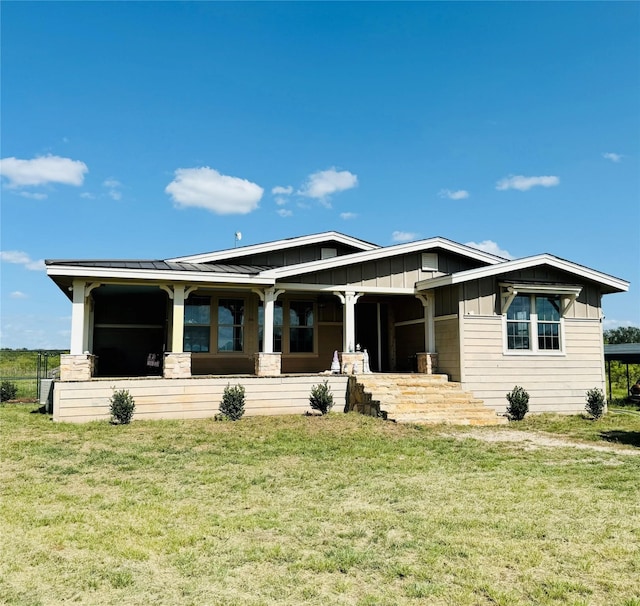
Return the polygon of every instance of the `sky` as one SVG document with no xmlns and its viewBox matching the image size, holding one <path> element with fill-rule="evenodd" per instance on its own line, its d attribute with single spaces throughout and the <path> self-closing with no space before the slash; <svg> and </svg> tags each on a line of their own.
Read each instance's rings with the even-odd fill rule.
<svg viewBox="0 0 640 606">
<path fill-rule="evenodd" d="M 549 253 L 631 282 L 629 292 L 604 296 L 604 329 L 640 324 L 640 2 L 232 2 L 4 2 L 0 4 L 1 31 L 0 164 L 0 346 L 12 348 L 69 348 L 71 304 L 45 273 L 43 259 L 162 259 L 233 248 L 237 231 L 245 245 L 333 230 L 382 245 L 440 236 L 510 258 Z"/>
</svg>

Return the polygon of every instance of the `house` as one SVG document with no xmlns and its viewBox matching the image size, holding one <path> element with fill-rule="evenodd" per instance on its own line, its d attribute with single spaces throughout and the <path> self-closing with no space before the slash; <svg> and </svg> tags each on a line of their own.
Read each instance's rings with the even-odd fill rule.
<svg viewBox="0 0 640 606">
<path fill-rule="evenodd" d="M 213 252 L 162 260 L 46 260 L 48 274 L 72 302 L 71 349 L 62 366 L 57 401 L 61 405 L 64 390 L 84 384 L 88 394 L 95 394 L 102 378 L 111 386 L 144 377 L 162 395 L 182 381 L 179 395 L 195 389 L 194 378 L 228 381 L 229 377 L 253 375 L 272 379 L 313 374 L 329 370 L 336 350 L 340 355 L 341 370 L 355 368 L 366 352 L 373 373 L 443 373 L 498 412 L 505 411 L 505 393 L 518 384 L 529 391 L 531 411 L 582 412 L 586 389 L 605 386 L 601 300 L 604 295 L 628 290 L 628 282 L 546 253 L 511 261 L 441 237 L 384 247 L 333 231 Z M 104 414 L 104 399 L 86 395 L 87 400 Z M 91 410 L 84 410 L 79 419 L 96 418 Z M 181 407 L 173 415 L 184 416 Z"/>
</svg>

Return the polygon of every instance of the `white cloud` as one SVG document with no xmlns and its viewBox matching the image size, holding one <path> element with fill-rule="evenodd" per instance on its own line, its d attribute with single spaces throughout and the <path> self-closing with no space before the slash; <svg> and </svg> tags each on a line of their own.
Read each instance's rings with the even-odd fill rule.
<svg viewBox="0 0 640 606">
<path fill-rule="evenodd" d="M 508 251 L 501 249 L 497 243 L 490 240 L 485 240 L 479 243 L 473 242 L 469 242 L 465 243 L 465 245 L 482 251 L 508 259 L 512 259 L 514 258 Z"/>
<path fill-rule="evenodd" d="M 220 215 L 233 214 L 247 214 L 258 208 L 258 204 L 263 194 L 263 188 L 245 179 L 223 175 L 217 171 L 208 167 L 180 169 L 175 170 L 175 179 L 165 188 L 165 192 L 170 195 L 178 207 L 200 207 Z"/>
<path fill-rule="evenodd" d="M 406 242 L 418 239 L 418 233 L 399 231 L 394 231 L 392 234 L 392 241 L 397 242 Z"/>
<path fill-rule="evenodd" d="M 271 191 L 272 194 L 277 195 L 288 195 L 292 194 L 293 190 L 293 186 L 275 186 Z"/>
<path fill-rule="evenodd" d="M 276 211 L 278 215 L 279 215 L 282 217 L 289 217 L 293 215 L 293 213 L 292 211 L 287 209 L 281 208 Z"/>
<path fill-rule="evenodd" d="M 110 198 L 116 201 L 118 201 L 122 199 L 122 193 L 119 191 L 114 189 L 109 191 L 108 194 Z"/>
<path fill-rule="evenodd" d="M 28 298 L 28 295 L 20 291 L 15 291 L 10 293 L 10 297 L 14 299 L 23 299 Z"/>
<path fill-rule="evenodd" d="M 88 171 L 88 166 L 83 162 L 57 156 L 49 155 L 28 160 L 11 157 L 0 160 L 0 174 L 9 180 L 8 187 L 13 188 L 44 185 L 51 183 L 60 183 L 69 185 L 80 186 L 84 180 L 84 176 Z"/>
<path fill-rule="evenodd" d="M 458 200 L 465 199 L 469 197 L 469 192 L 465 190 L 460 190 L 452 191 L 448 189 L 442 189 L 438 192 L 439 197 L 446 198 L 453 200 Z"/>
<path fill-rule="evenodd" d="M 27 253 L 20 251 L 0 251 L 0 261 L 14 264 L 23 265 L 26 269 L 34 271 L 41 271 L 46 269 L 43 259 L 33 261 Z"/>
<path fill-rule="evenodd" d="M 104 181 L 103 182 L 103 186 L 107 188 L 118 188 L 122 186 L 122 184 L 117 180 L 113 178 L 109 178 Z"/>
<path fill-rule="evenodd" d="M 559 185 L 560 179 L 556 176 L 534 176 L 528 177 L 520 175 L 511 175 L 500 180 L 496 184 L 496 190 L 504 190 L 515 189 L 521 191 L 526 191 L 535 186 L 550 187 Z"/>
<path fill-rule="evenodd" d="M 606 159 L 610 160 L 615 163 L 617 163 L 621 162 L 621 161 L 624 156 L 621 154 L 619 154 L 611 152 L 607 152 L 602 154 L 602 157 Z"/>
<path fill-rule="evenodd" d="M 122 187 L 122 183 L 112 177 L 111 177 L 103 181 L 102 186 L 108 189 L 107 195 L 112 199 L 119 202 L 122 198 L 122 192 L 118 189 Z"/>
<path fill-rule="evenodd" d="M 298 193 L 304 196 L 317 199 L 328 205 L 327 198 L 333 194 L 356 187 L 358 183 L 358 179 L 356 175 L 348 171 L 338 171 L 334 168 L 329 169 L 311 174 L 302 188 Z"/>
<path fill-rule="evenodd" d="M 89 192 L 82 192 L 80 195 L 81 198 L 86 199 L 95 199 L 95 195 Z"/>
<path fill-rule="evenodd" d="M 42 200 L 48 198 L 47 194 L 24 191 L 20 191 L 19 194 L 21 196 L 28 199 L 38 200 Z"/>
<path fill-rule="evenodd" d="M 289 202 L 286 199 L 278 196 L 278 197 L 275 198 L 275 201 L 278 206 L 282 206 L 287 204 Z"/>
<path fill-rule="evenodd" d="M 340 213 L 340 218 L 344 220 L 348 220 L 357 218 L 358 214 L 357 213 L 349 212 L 342 212 L 344 213 Z"/>
</svg>

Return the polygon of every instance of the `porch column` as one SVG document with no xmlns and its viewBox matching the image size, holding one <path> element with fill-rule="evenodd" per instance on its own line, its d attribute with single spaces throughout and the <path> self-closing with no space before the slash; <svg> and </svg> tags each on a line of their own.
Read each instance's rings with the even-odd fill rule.
<svg viewBox="0 0 640 606">
<path fill-rule="evenodd" d="M 275 302 L 280 294 L 285 291 L 272 288 L 254 289 L 254 291 L 260 298 L 263 304 L 264 317 L 262 351 L 255 354 L 255 374 L 259 376 L 278 376 L 281 372 L 281 352 L 273 352 L 274 328 L 274 318 Z"/>
<path fill-rule="evenodd" d="M 171 349 L 172 353 L 183 353 L 184 329 L 184 315 L 185 289 L 184 285 L 174 285 L 173 290 L 173 312 L 172 335 L 172 344 Z"/>
<path fill-rule="evenodd" d="M 435 353 L 435 333 L 434 310 L 434 296 L 433 292 L 427 292 L 427 295 L 416 295 L 423 305 L 424 309 L 425 349 L 426 352 Z"/>
<path fill-rule="evenodd" d="M 165 291 L 173 302 L 172 334 L 170 351 L 165 352 L 163 368 L 163 376 L 170 379 L 177 378 L 187 378 L 191 377 L 191 352 L 184 352 L 183 346 L 184 336 L 184 323 L 185 301 L 188 297 L 197 287 L 193 286 L 187 287 L 183 284 L 175 284 L 173 285 L 160 285 L 160 288 Z"/>
<path fill-rule="evenodd" d="M 355 305 L 357 301 L 364 293 L 356 293 L 353 291 L 345 291 L 344 294 L 339 292 L 333 292 L 340 300 L 343 305 L 343 352 L 352 352 L 355 348 Z"/>
<path fill-rule="evenodd" d="M 90 350 L 91 317 L 90 300 L 89 296 L 92 290 L 100 286 L 99 282 L 88 284 L 82 280 L 73 280 L 73 296 L 72 311 L 71 334 L 70 355 L 81 355 Z"/>
</svg>

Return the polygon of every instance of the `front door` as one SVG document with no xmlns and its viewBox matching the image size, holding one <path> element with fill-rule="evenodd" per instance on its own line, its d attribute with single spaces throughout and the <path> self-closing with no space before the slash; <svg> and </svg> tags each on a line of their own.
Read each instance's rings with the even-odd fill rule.
<svg viewBox="0 0 640 606">
<path fill-rule="evenodd" d="M 388 305 L 385 303 L 360 299 L 356 305 L 355 314 L 356 343 L 363 349 L 367 350 L 369 357 L 370 369 L 374 372 L 388 372 L 390 368 L 388 341 Z"/>
</svg>

